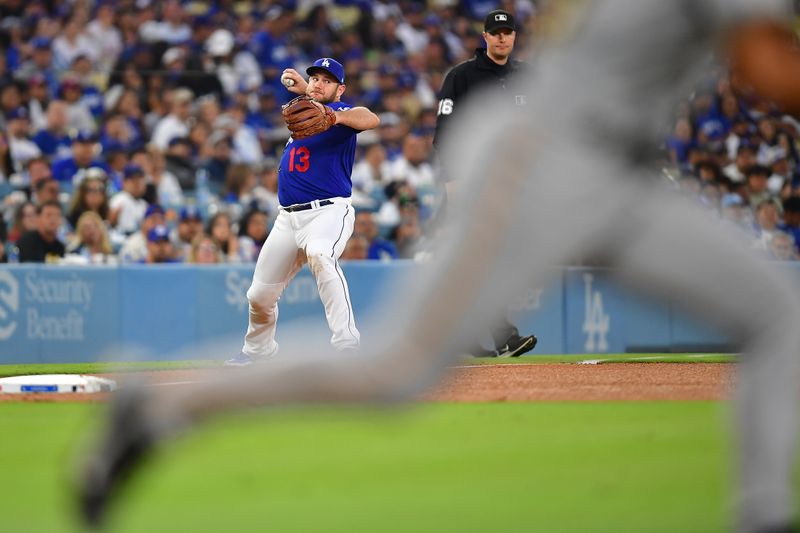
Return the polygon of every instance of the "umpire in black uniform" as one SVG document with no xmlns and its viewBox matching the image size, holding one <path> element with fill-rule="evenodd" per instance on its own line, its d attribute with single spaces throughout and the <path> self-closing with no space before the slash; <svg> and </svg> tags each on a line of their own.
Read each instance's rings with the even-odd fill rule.
<svg viewBox="0 0 800 533">
<path fill-rule="evenodd" d="M 440 94 L 434 143 L 438 147 L 443 135 L 447 135 L 449 120 L 464 103 L 466 98 L 472 93 L 481 88 L 499 87 L 508 94 L 508 105 L 525 105 L 527 96 L 518 93 L 523 89 L 507 87 L 508 79 L 527 68 L 527 64 L 510 58 L 516 38 L 516 27 L 512 14 L 502 10 L 496 10 L 489 13 L 485 19 L 483 37 L 488 47 L 477 49 L 474 57 L 455 66 L 446 74 Z M 533 349 L 538 341 L 535 335 L 520 336 L 518 328 L 502 316 L 492 331 L 495 350 L 488 350 L 478 345 L 469 350 L 472 355 L 480 357 L 516 357 Z M 455 186 L 444 168 L 447 194 L 451 196 Z"/>
</svg>

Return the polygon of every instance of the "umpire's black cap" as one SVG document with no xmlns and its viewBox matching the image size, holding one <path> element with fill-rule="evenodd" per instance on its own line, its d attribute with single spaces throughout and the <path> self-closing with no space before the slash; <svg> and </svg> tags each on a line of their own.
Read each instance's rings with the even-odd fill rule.
<svg viewBox="0 0 800 533">
<path fill-rule="evenodd" d="M 505 28 L 515 31 L 516 29 L 514 19 L 512 14 L 503 10 L 494 10 L 487 14 L 484 24 L 484 31 L 490 33 L 491 33 L 500 29 Z"/>
</svg>

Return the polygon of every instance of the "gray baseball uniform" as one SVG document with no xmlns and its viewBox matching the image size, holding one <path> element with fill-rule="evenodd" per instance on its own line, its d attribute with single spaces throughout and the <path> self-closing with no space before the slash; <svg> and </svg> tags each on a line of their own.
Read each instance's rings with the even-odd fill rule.
<svg viewBox="0 0 800 533">
<path fill-rule="evenodd" d="M 543 52 L 534 70 L 536 78 L 517 80 L 529 86 L 530 101 L 523 112 L 501 108 L 467 110 L 453 127 L 465 135 L 453 135 L 442 148 L 449 169 L 464 177 L 465 191 L 450 213 L 458 230 L 439 244 L 440 257 L 399 287 L 395 300 L 388 300 L 384 328 L 369 337 L 379 342 L 363 345 L 360 354 L 332 357 L 321 349 L 299 353 L 273 363 L 231 373 L 213 383 L 154 391 L 146 410 L 157 420 L 152 427 L 168 427 L 171 420 L 193 420 L 248 404 L 272 405 L 302 402 L 373 402 L 403 399 L 436 381 L 467 339 L 490 318 L 498 315 L 520 287 L 545 285 L 547 272 L 578 254 L 604 258 L 624 284 L 679 304 L 723 328 L 744 350 L 738 392 L 742 466 L 739 527 L 746 532 L 792 518 L 790 479 L 797 418 L 796 384 L 800 331 L 794 324 L 800 312 L 797 284 L 790 275 L 753 254 L 739 239 L 697 207 L 635 178 L 646 172 L 647 155 L 676 100 L 685 97 L 690 83 L 698 79 L 719 28 L 762 9 L 779 12 L 779 1 L 605 0 L 591 3 L 580 31 L 565 45 Z M 106 464 L 119 460 L 121 449 L 111 432 L 105 458 Z M 97 466 L 88 487 L 104 486 L 106 471 Z"/>
<path fill-rule="evenodd" d="M 784 271 L 760 258 L 704 213 L 678 199 L 634 179 L 648 171 L 644 166 L 677 100 L 689 94 L 690 84 L 699 80 L 722 30 L 747 16 L 782 14 L 785 2 L 697 2 L 685 1 L 635 2 L 610 0 L 592 3 L 577 37 L 566 45 L 541 56 L 532 95 L 524 117 L 497 109 L 491 124 L 474 116 L 457 126 L 458 131 L 477 132 L 454 147 L 449 157 L 457 172 L 474 178 L 489 174 L 492 190 L 474 188 L 472 200 L 464 206 L 493 205 L 486 199 L 497 198 L 496 213 L 485 211 L 483 221 L 496 220 L 492 232 L 507 235 L 494 264 L 476 265 L 473 256 L 471 267 L 488 271 L 474 300 L 497 305 L 504 300 L 500 286 L 508 287 L 507 297 L 521 284 L 542 283 L 537 274 L 576 255 L 593 255 L 608 261 L 624 284 L 669 300 L 714 323 L 743 347 L 737 391 L 740 472 L 738 528 L 747 532 L 789 522 L 793 516 L 790 479 L 797 428 L 797 367 L 800 362 L 800 333 L 793 325 L 800 313 L 797 282 Z M 466 332 L 478 322 L 475 308 L 465 319 Z M 484 251 L 479 258 L 490 262 L 495 255 Z M 483 247 L 472 238 L 469 246 Z"/>
</svg>

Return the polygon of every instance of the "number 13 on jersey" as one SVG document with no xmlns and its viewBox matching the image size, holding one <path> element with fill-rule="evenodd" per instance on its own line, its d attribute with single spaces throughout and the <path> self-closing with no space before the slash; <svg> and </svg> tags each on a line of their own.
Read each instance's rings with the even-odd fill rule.
<svg viewBox="0 0 800 533">
<path fill-rule="evenodd" d="M 290 173 L 295 171 L 303 173 L 309 170 L 310 162 L 309 164 L 310 156 L 310 152 L 308 148 L 304 146 L 299 147 L 292 147 L 289 154 L 288 169 Z"/>
</svg>

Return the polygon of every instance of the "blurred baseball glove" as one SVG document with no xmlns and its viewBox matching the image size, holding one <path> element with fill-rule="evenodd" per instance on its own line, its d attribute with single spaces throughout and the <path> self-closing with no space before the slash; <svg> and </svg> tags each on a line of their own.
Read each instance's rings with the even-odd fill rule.
<svg viewBox="0 0 800 533">
<path fill-rule="evenodd" d="M 327 106 L 315 103 L 309 96 L 303 95 L 295 98 L 286 104 L 282 106 L 282 115 L 287 126 L 291 132 L 293 139 L 302 139 L 326 131 L 336 123 L 336 117 L 333 109 Z"/>
</svg>

